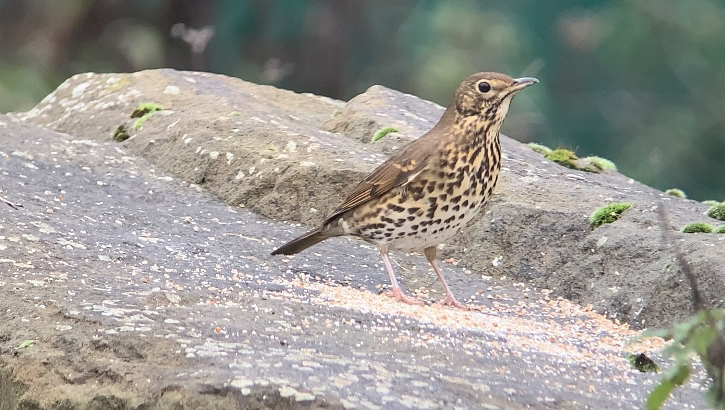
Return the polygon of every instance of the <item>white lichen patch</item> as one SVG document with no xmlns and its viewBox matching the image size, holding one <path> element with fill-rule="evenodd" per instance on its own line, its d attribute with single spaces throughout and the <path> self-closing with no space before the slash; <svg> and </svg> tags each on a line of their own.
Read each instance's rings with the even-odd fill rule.
<svg viewBox="0 0 725 410">
<path fill-rule="evenodd" d="M 231 387 L 239 388 L 250 387 L 254 385 L 254 381 L 250 379 L 243 378 L 239 378 L 234 380 L 230 383 Z"/>
<path fill-rule="evenodd" d="M 59 238 L 57 242 L 58 244 L 67 248 L 68 249 L 77 248 L 75 249 L 80 249 L 84 250 L 87 249 L 85 245 L 72 241 L 63 238 Z"/>
<path fill-rule="evenodd" d="M 163 92 L 164 94 L 177 95 L 179 94 L 180 90 L 180 88 L 176 86 L 172 85 L 167 85 L 169 86 L 166 86 Z"/>
<path fill-rule="evenodd" d="M 56 98 L 56 93 L 57 92 L 53 91 L 41 100 L 40 104 L 44 105 L 47 104 L 51 104 L 55 102 L 57 97 Z"/>
<path fill-rule="evenodd" d="M 73 88 L 72 92 L 72 96 L 73 98 L 77 98 L 81 96 L 90 85 L 90 82 L 86 82 L 80 84 Z"/>
<path fill-rule="evenodd" d="M 94 147 L 96 147 L 100 145 L 96 142 L 91 140 L 84 139 L 86 140 L 73 140 L 72 139 L 71 144 L 76 145 L 84 145 Z"/>
<path fill-rule="evenodd" d="M 53 227 L 46 223 L 45 222 L 33 221 L 34 222 L 29 222 L 33 225 L 38 228 L 41 233 L 48 234 L 55 233 L 57 232 Z"/>
<path fill-rule="evenodd" d="M 32 242 L 36 242 L 40 240 L 39 239 L 37 236 L 30 234 L 23 234 L 22 237 L 28 241 Z"/>
<path fill-rule="evenodd" d="M 30 269 L 34 268 L 34 265 L 30 264 L 32 263 L 22 262 L 14 262 L 13 265 L 14 266 L 19 268 Z"/>
<path fill-rule="evenodd" d="M 281 397 L 286 398 L 291 397 L 299 393 L 297 390 L 292 387 L 288 386 L 283 386 L 279 388 L 279 392 Z"/>
<path fill-rule="evenodd" d="M 312 394 L 304 392 L 298 392 L 294 397 L 297 402 L 306 402 L 313 401 L 317 398 Z"/>
<path fill-rule="evenodd" d="M 181 120 L 182 119 L 177 119 L 177 120 L 171 123 L 166 127 L 167 131 L 169 131 L 177 125 Z M 174 113 L 174 111 L 169 110 L 166 110 L 159 112 L 163 115 L 170 115 Z"/>
<path fill-rule="evenodd" d="M 244 178 L 245 176 L 245 175 L 244 171 L 240 170 L 235 177 L 235 180 L 240 180 Z"/>
<path fill-rule="evenodd" d="M 32 155 L 26 152 L 20 151 L 15 151 L 11 152 L 11 155 L 14 156 L 30 161 L 31 161 L 35 158 Z"/>
</svg>

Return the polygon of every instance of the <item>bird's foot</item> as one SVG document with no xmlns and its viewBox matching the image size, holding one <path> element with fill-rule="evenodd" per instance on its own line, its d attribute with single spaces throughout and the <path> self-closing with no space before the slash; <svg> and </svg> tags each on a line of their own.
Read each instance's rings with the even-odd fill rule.
<svg viewBox="0 0 725 410">
<path fill-rule="evenodd" d="M 456 298 L 452 295 L 448 294 L 445 299 L 440 302 L 445 306 L 450 306 L 465 311 L 475 310 L 476 308 L 465 305 L 458 302 Z"/>
<path fill-rule="evenodd" d="M 400 288 L 393 288 L 392 292 L 386 292 L 385 295 L 389 297 L 392 297 L 402 302 L 414 305 L 423 305 L 424 303 L 423 301 L 415 298 L 410 297 L 404 294 Z"/>
</svg>

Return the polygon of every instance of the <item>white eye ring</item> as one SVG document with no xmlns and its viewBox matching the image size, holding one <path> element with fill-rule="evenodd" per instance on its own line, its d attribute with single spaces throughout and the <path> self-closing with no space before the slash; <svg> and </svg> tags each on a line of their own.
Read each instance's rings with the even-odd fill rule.
<svg viewBox="0 0 725 410">
<path fill-rule="evenodd" d="M 486 93 L 490 91 L 492 87 L 491 86 L 488 82 L 484 81 L 480 81 L 477 85 L 477 87 L 478 91 L 482 93 Z"/>
</svg>

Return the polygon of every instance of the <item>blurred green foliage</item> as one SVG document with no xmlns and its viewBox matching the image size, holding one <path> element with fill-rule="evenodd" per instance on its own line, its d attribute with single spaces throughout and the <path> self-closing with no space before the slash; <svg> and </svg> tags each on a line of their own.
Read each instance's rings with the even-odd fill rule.
<svg viewBox="0 0 725 410">
<path fill-rule="evenodd" d="M 725 1 L 644 0 L 618 1 L 570 0 L 551 2 L 533 0 L 383 1 L 267 1 L 219 0 L 210 2 L 145 0 L 0 0 L 0 112 L 28 110 L 64 79 L 79 72 L 133 71 L 158 67 L 201 70 L 237 76 L 245 80 L 347 100 L 373 84 L 381 84 L 445 104 L 460 80 L 472 72 L 487 70 L 538 77 L 542 83 L 517 97 L 502 131 L 522 141 L 536 141 L 549 146 L 574 147 L 580 155 L 600 155 L 616 162 L 621 172 L 657 188 L 682 187 L 695 199 L 725 198 L 725 55 L 721 46 L 725 33 Z M 181 36 L 171 36 L 171 27 L 178 22 L 189 28 L 213 27 L 214 35 L 202 52 L 194 52 Z"/>
</svg>

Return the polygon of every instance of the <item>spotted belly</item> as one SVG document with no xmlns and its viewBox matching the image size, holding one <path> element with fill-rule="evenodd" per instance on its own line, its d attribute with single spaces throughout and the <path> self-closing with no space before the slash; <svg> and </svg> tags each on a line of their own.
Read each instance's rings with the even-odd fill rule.
<svg viewBox="0 0 725 410">
<path fill-rule="evenodd" d="M 371 201 L 342 218 L 340 222 L 347 233 L 357 236 L 375 245 L 388 245 L 390 249 L 394 249 L 406 251 L 423 249 L 443 243 L 450 239 L 464 226 L 477 215 L 485 202 L 487 190 L 483 187 L 479 188 L 474 184 L 458 182 L 451 190 L 445 183 L 435 183 L 431 186 L 424 178 L 420 183 L 393 190 L 381 197 Z"/>
</svg>

